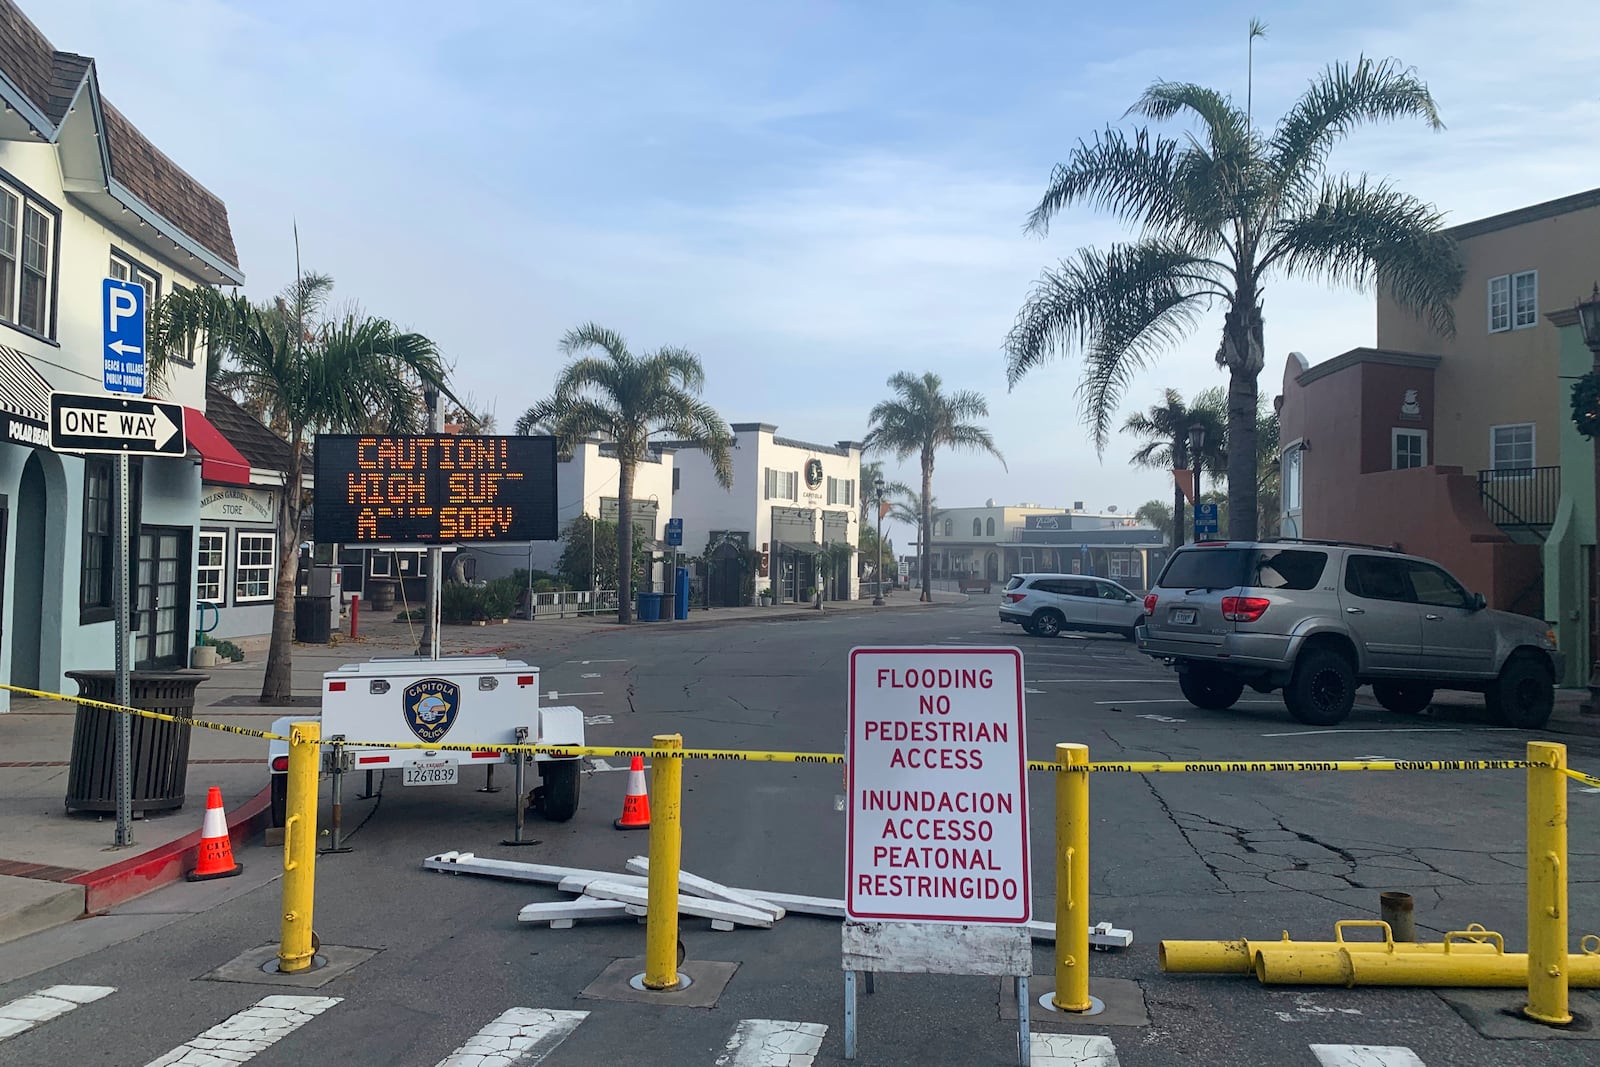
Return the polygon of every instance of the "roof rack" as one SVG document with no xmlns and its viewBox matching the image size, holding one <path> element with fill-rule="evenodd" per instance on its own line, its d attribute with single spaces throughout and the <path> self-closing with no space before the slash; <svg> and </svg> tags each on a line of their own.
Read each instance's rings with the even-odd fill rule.
<svg viewBox="0 0 1600 1067">
<path fill-rule="evenodd" d="M 1267 543 L 1282 543 L 1301 544 L 1365 549 L 1375 551 L 1401 553 L 1405 550 L 1397 544 L 1381 545 L 1352 541 L 1329 539 L 1317 539 L 1286 537 L 1269 538 Z"/>
</svg>

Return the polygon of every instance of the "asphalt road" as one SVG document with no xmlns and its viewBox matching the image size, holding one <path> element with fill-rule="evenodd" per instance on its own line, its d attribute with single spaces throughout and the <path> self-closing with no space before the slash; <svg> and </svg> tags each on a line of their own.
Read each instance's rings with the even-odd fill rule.
<svg viewBox="0 0 1600 1067">
<path fill-rule="evenodd" d="M 843 1063 L 838 921 L 789 916 L 770 929 L 719 933 L 686 918 L 680 935 L 688 958 L 739 964 L 713 1009 L 625 1003 L 579 995 L 613 959 L 643 954 L 644 928 L 626 920 L 556 930 L 517 923 L 522 904 L 564 897 L 552 888 L 423 871 L 422 858 L 444 851 L 619 871 L 646 848 L 646 834 L 614 831 L 627 774 L 596 768 L 571 823 L 529 822 L 534 848 L 501 847 L 512 828 L 511 790 L 403 789 L 392 772 L 375 798 L 347 803 L 350 853 L 319 858 L 316 927 L 325 944 L 378 950 L 370 959 L 315 991 L 203 979 L 213 968 L 277 938 L 280 906 L 273 850 L 246 849 L 242 878 L 157 892 L 112 915 L 0 948 L 0 1006 L 58 984 L 116 990 L 0 1042 L 0 1064 L 147 1064 L 270 995 L 337 997 L 250 1062 L 435 1065 L 512 1007 L 590 1014 L 544 1018 L 566 1040 L 530 1050 L 550 1066 L 784 1063 L 726 1046 L 745 1019 L 823 1024 L 818 1064 Z M 1103 1038 L 1040 1045 L 1035 1064 L 1412 1064 L 1595 1063 L 1597 1029 L 1554 1035 L 1495 1015 L 1519 1000 L 1514 990 L 1477 996 L 1486 1028 L 1512 1027 L 1512 1040 L 1490 1039 L 1435 991 L 1263 987 L 1252 978 L 1161 975 L 1156 950 L 1161 938 L 1329 938 L 1335 919 L 1376 918 L 1380 890 L 1412 892 L 1420 935 L 1432 939 L 1475 922 L 1504 933 L 1511 951 L 1525 948 L 1524 781 L 1520 773 L 1095 775 L 1092 780 L 1092 917 L 1135 931 L 1133 948 L 1091 957 L 1093 979 L 1133 979 L 1149 1021 L 1132 1027 L 1034 1014 L 1034 1032 Z M 543 670 L 542 686 L 586 710 L 593 744 L 641 745 L 656 733 L 681 732 L 688 747 L 843 751 L 848 650 L 870 644 L 1018 645 L 1025 653 L 1029 755 L 1047 760 L 1058 741 L 1086 742 L 1094 759 L 1271 760 L 1521 758 L 1527 736 L 1481 722 L 1389 715 L 1365 700 L 1344 727 L 1320 731 L 1296 725 L 1277 698 L 1249 694 L 1232 712 L 1206 713 L 1184 703 L 1170 674 L 1115 637 L 1031 638 L 996 620 L 991 603 L 726 625 L 691 622 L 578 635 L 552 627 L 543 646 L 519 651 Z M 844 836 L 840 767 L 690 761 L 685 767 L 683 868 L 732 886 L 834 897 L 841 894 Z M 997 979 L 890 975 L 861 997 L 859 1061 L 865 1064 L 1015 1063 L 1014 1029 Z M 1572 937 L 1600 928 L 1600 794 L 1572 787 Z M 1053 803 L 1050 779 L 1032 776 L 1035 915 L 1053 918 Z M 1566 738 L 1574 767 L 1600 768 L 1600 741 Z M 1050 944 L 1035 945 L 1035 975 L 1053 973 Z M 1574 993 L 1574 1010 L 1600 1017 L 1600 998 Z"/>
</svg>

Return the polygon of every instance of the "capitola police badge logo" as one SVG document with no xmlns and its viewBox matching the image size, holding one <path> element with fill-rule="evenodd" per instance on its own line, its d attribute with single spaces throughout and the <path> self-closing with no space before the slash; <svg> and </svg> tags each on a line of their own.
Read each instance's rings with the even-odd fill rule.
<svg viewBox="0 0 1600 1067">
<path fill-rule="evenodd" d="M 407 726 L 422 742 L 437 742 L 445 736 L 455 721 L 460 702 L 460 688 L 456 683 L 443 679 L 429 678 L 416 681 L 406 686 L 402 695 L 404 714 Z"/>
</svg>

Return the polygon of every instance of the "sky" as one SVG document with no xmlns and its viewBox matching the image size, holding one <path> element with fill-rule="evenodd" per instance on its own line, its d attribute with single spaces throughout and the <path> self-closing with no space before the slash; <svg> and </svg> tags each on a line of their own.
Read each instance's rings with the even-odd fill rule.
<svg viewBox="0 0 1600 1067">
<path fill-rule="evenodd" d="M 1130 7 L 1049 2 L 578 0 L 414 2 L 407 0 L 20 0 L 56 48 L 94 56 L 103 92 L 164 151 L 226 201 L 250 294 L 265 298 L 293 279 L 295 225 L 305 266 L 333 275 L 339 296 L 435 339 L 455 368 L 455 383 L 504 430 L 551 387 L 564 331 L 592 320 L 622 333 L 637 352 L 670 343 L 699 353 L 707 370 L 706 397 L 730 422 L 765 421 L 806 442 L 859 441 L 892 373 L 930 371 L 989 400 L 988 425 L 1003 456 L 941 454 L 933 489 L 940 506 L 1033 503 L 1131 511 L 1150 498 L 1171 498 L 1171 475 L 1129 467 L 1133 442 L 1119 435 L 1098 455 L 1078 417 L 1076 358 L 1047 363 L 1008 389 L 1002 342 L 1039 271 L 1085 245 L 1103 246 L 1127 235 L 1116 222 L 1079 207 L 1059 217 L 1046 238 L 1023 234 L 1023 222 L 1074 143 L 1112 124 L 1154 79 L 1196 81 L 1244 98 L 1249 18 L 1267 22 L 1267 38 L 1255 42 L 1254 115 L 1268 125 L 1327 63 L 1375 55 L 1414 64 L 1436 96 L 1447 129 L 1432 133 L 1415 122 L 1360 130 L 1332 154 L 1333 169 L 1388 178 L 1463 222 L 1600 185 L 1600 94 L 1591 35 L 1563 29 L 1593 25 L 1592 5 L 1572 0 L 1194 4 L 1157 0 Z M 1373 294 L 1275 280 L 1265 290 L 1267 364 L 1261 393 L 1273 396 L 1291 350 L 1318 362 L 1375 339 Z M 1214 364 L 1220 309 L 1127 389 L 1123 410 L 1148 408 L 1169 385 L 1188 395 L 1226 380 Z"/>
</svg>

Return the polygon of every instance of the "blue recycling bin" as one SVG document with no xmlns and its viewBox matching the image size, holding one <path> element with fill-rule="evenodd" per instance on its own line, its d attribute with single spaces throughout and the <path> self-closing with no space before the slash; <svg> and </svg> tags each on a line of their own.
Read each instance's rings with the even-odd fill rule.
<svg viewBox="0 0 1600 1067">
<path fill-rule="evenodd" d="M 660 622 L 663 594 L 650 592 L 639 592 L 637 599 L 637 617 L 640 622 Z"/>
<path fill-rule="evenodd" d="M 679 620 L 686 620 L 689 614 L 690 580 L 689 567 L 677 567 L 676 572 L 676 595 L 673 602 L 674 608 L 674 619 Z"/>
</svg>

